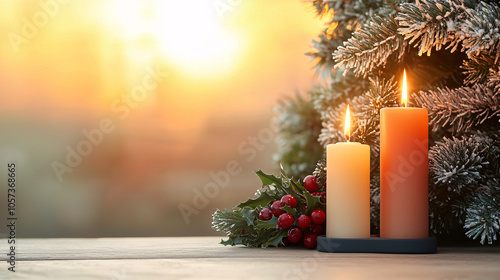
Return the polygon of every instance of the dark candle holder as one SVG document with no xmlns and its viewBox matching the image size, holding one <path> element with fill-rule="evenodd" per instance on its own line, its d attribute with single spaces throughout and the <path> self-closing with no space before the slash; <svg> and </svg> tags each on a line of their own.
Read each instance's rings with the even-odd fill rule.
<svg viewBox="0 0 500 280">
<path fill-rule="evenodd" d="M 421 239 L 395 239 L 381 238 L 378 236 L 373 236 L 369 238 L 329 238 L 323 235 L 317 237 L 317 250 L 321 252 L 342 253 L 381 253 L 404 254 L 430 254 L 437 253 L 437 239 L 433 236 Z"/>
</svg>

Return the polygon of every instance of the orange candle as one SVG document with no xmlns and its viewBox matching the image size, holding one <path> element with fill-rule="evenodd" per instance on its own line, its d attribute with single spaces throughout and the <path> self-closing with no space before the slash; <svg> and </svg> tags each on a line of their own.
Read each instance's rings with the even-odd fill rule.
<svg viewBox="0 0 500 280">
<path fill-rule="evenodd" d="M 428 222 L 428 113 L 426 109 L 420 108 L 407 108 L 407 98 L 406 71 L 403 76 L 402 102 L 405 107 L 395 108 L 385 108 L 380 111 L 380 148 L 381 154 L 380 163 L 381 181 L 380 214 L 380 238 L 418 239 L 427 238 L 429 229 Z"/>
<path fill-rule="evenodd" d="M 370 149 L 368 145 L 353 142 L 349 142 L 350 129 L 349 116 L 349 107 L 348 105 L 346 116 L 346 121 L 344 133 L 348 141 L 327 145 L 327 209 L 326 236 L 330 238 L 370 238 Z"/>
</svg>

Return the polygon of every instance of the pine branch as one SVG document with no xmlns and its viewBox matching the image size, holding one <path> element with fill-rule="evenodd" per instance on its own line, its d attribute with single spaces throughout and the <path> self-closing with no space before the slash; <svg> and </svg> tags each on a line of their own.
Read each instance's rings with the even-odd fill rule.
<svg viewBox="0 0 500 280">
<path fill-rule="evenodd" d="M 344 100 L 353 98 L 363 92 L 368 88 L 368 82 L 366 79 L 362 79 L 350 73 L 343 77 L 340 71 L 335 71 L 332 82 L 326 87 L 316 86 L 310 93 L 310 98 L 314 108 L 321 116 L 322 121 L 328 120 L 329 117 L 328 112 Z"/>
<path fill-rule="evenodd" d="M 321 132 L 318 138 L 319 143 L 326 149 L 327 144 L 333 144 L 338 142 L 345 141 L 345 137 L 343 133 L 344 122 L 345 112 L 347 107 L 347 103 L 342 103 L 334 108 L 328 108 L 328 118 L 322 122 L 322 127 Z M 352 122 L 356 122 L 355 118 L 355 114 L 353 114 Z"/>
<path fill-rule="evenodd" d="M 500 91 L 500 65 L 499 67 L 491 69 L 489 69 L 489 72 L 487 85 L 492 88 L 494 88 L 497 93 Z"/>
<path fill-rule="evenodd" d="M 333 14 L 334 10 L 338 10 L 341 6 L 343 1 L 339 1 L 333 0 L 334 1 L 315 0 L 311 0 L 309 1 L 308 1 L 316 14 L 320 17 L 328 16 L 329 14 Z"/>
<path fill-rule="evenodd" d="M 337 2 L 344 2 L 341 8 L 336 10 L 335 17 L 334 15 L 333 21 L 338 22 L 340 25 L 347 24 L 351 25 L 355 28 L 352 30 L 356 30 L 356 28 L 370 22 L 373 16 L 379 14 L 394 15 L 395 11 L 392 7 L 398 4 L 393 1 L 379 0 L 359 0 L 343 1 L 341 0 Z"/>
<path fill-rule="evenodd" d="M 379 116 L 381 108 L 397 106 L 398 100 L 399 90 L 397 84 L 393 76 L 389 79 L 382 79 L 378 77 L 369 78 L 370 81 L 369 88 L 361 100 L 361 111 L 370 116 Z"/>
<path fill-rule="evenodd" d="M 372 152 L 377 156 L 378 156 L 380 148 L 379 137 L 380 128 L 379 125 L 379 119 L 376 117 L 372 117 L 368 118 L 364 118 L 357 121 L 355 125 L 355 129 L 352 135 L 353 140 L 360 143 L 369 145 Z"/>
<path fill-rule="evenodd" d="M 478 142 L 473 137 L 459 139 L 454 137 L 452 139 L 444 138 L 442 142 L 438 142 L 429 150 L 430 166 L 430 178 L 433 185 L 446 185 L 448 191 L 455 192 L 459 195 L 469 185 L 478 185 L 482 179 L 481 172 L 486 165 L 490 164 L 485 157 L 487 151 L 489 147 Z"/>
<path fill-rule="evenodd" d="M 393 76 L 387 80 L 376 76 L 369 78 L 370 82 L 368 91 L 357 99 L 353 100 L 353 107 L 358 110 L 357 117 L 358 121 L 355 124 L 355 128 L 352 135 L 355 140 L 361 143 L 370 145 L 373 156 L 378 156 L 379 152 L 380 110 L 386 107 L 392 107 L 397 105 L 398 91 L 397 83 L 395 81 Z"/>
<path fill-rule="evenodd" d="M 223 213 L 221 210 L 217 209 L 212 216 L 213 218 L 212 224 L 212 228 L 218 231 L 225 233 L 226 235 L 230 235 L 236 232 L 240 232 L 247 227 L 247 221 L 245 217 L 241 213 L 242 209 L 236 210 L 234 211 L 226 209 Z"/>
<path fill-rule="evenodd" d="M 276 162 L 281 162 L 294 177 L 304 177 L 313 171 L 316 163 L 323 156 L 323 152 L 322 148 L 317 141 L 321 128 L 321 124 L 320 115 L 314 110 L 312 102 L 305 100 L 298 93 L 294 99 L 289 98 L 280 102 L 274 109 L 277 114 L 277 120 L 276 124 L 278 133 L 276 139 L 278 146 L 278 151 L 274 156 Z M 301 151 L 309 151 L 306 153 Z"/>
<path fill-rule="evenodd" d="M 430 228 L 433 233 L 437 235 L 459 235 L 463 234 L 462 228 L 465 220 L 465 211 L 461 201 L 453 200 L 447 200 L 446 197 L 440 196 L 436 196 L 430 189 L 429 198 L 429 218 Z"/>
<path fill-rule="evenodd" d="M 474 239 L 480 237 L 481 244 L 485 244 L 486 240 L 491 245 L 497 238 L 497 234 L 500 234 L 500 196 L 498 195 L 494 196 L 486 194 L 479 194 L 474 199 L 467 210 L 464 228 L 469 230 L 466 233 L 467 236 Z M 498 182 L 496 182 L 497 186 L 498 188 Z"/>
<path fill-rule="evenodd" d="M 429 198 L 430 220 L 431 229 L 437 234 L 448 234 L 462 227 L 465 219 L 468 198 L 473 196 L 482 191 L 478 186 L 497 175 L 491 176 L 490 171 L 496 165 L 489 160 L 495 160 L 490 153 L 491 139 L 486 137 L 478 138 L 474 135 L 469 137 L 456 138 L 454 137 L 450 139 L 446 138 L 436 143 L 429 151 L 429 159 L 430 163 L 429 170 Z M 498 157 L 498 150 L 492 152 Z"/>
<path fill-rule="evenodd" d="M 344 42 L 344 46 L 338 48 L 333 54 L 336 63 L 335 68 L 345 67 L 347 71 L 353 69 L 355 74 L 366 77 L 368 73 L 377 67 L 384 66 L 389 56 L 398 50 L 398 59 L 401 59 L 405 48 L 405 44 L 402 36 L 398 34 L 397 30 L 398 26 L 394 18 L 389 15 L 375 15 L 370 23 L 364 25 L 354 33 L 351 38 Z"/>
<path fill-rule="evenodd" d="M 415 46 L 419 46 L 419 54 L 426 53 L 430 55 L 431 50 L 434 48 L 438 50 L 445 46 L 451 48 L 451 52 L 455 51 L 462 42 L 462 51 L 465 51 L 469 57 L 478 56 L 482 53 L 494 54 L 496 62 L 500 56 L 500 7 L 497 5 L 475 0 L 468 1 L 460 0 L 421 0 L 414 3 L 402 4 L 400 11 L 396 17 L 401 27 L 398 31 L 405 36 L 405 40 L 410 39 L 410 44 L 415 42 Z"/>
<path fill-rule="evenodd" d="M 462 87 L 455 89 L 439 88 L 435 91 L 420 92 L 416 99 L 418 106 L 429 109 L 429 122 L 434 132 L 449 126 L 453 127 L 458 131 L 466 131 L 473 127 L 481 124 L 489 119 L 500 118 L 500 92 L 494 92 L 489 88 L 482 84 L 478 84 L 471 87 Z"/>
<path fill-rule="evenodd" d="M 307 0 L 310 4 L 311 9 L 327 26 L 323 32 L 328 38 L 332 38 L 332 34 L 333 34 L 338 24 L 334 19 L 334 13 L 339 10 L 345 1 L 340 1 L 334 0 L 330 1 L 318 0 Z M 347 31 L 347 28 L 343 28 L 343 29 Z"/>
<path fill-rule="evenodd" d="M 471 8 L 467 9 L 467 17 L 461 26 L 461 29 L 465 38 L 463 41 L 463 48 L 469 56 L 474 55 L 478 55 L 482 52 L 487 52 L 495 55 L 495 62 L 499 60 L 500 54 L 500 7 L 496 4 L 490 4 L 481 1 L 478 6 L 472 9 Z"/>
<path fill-rule="evenodd" d="M 463 0 L 422 0 L 415 3 L 406 3 L 401 5 L 400 10 L 396 19 L 401 27 L 398 29 L 400 34 L 405 35 L 404 40 L 410 40 L 409 43 L 419 47 L 419 55 L 426 53 L 430 56 L 432 48 L 439 50 L 447 44 L 452 48 L 451 52 L 455 51 L 461 39 L 458 33 L 460 29 L 457 25 L 464 9 L 462 5 Z"/>
<path fill-rule="evenodd" d="M 371 176 L 370 185 L 370 198 L 371 220 L 370 218 L 371 224 L 371 229 L 372 233 L 378 232 L 379 231 L 380 223 L 380 178 L 379 174 L 374 174 L 376 175 Z"/>
<path fill-rule="evenodd" d="M 305 54 L 312 58 L 315 62 L 316 73 L 323 73 L 323 71 L 328 72 L 324 74 L 332 75 L 331 71 L 335 64 L 332 54 L 345 40 L 351 36 L 352 32 L 346 28 L 334 28 L 334 30 L 329 32 L 327 27 L 319 36 L 318 40 L 313 40 L 313 50 Z"/>
<path fill-rule="evenodd" d="M 368 22 L 373 15 L 380 14 L 388 14 L 395 11 L 393 7 L 397 6 L 400 1 L 374 0 L 312 0 L 311 3 L 318 16 L 330 18 L 330 16 L 334 14 L 331 18 L 331 23 L 336 23 L 347 28 L 352 28 L 353 31 L 357 26 L 361 26 Z"/>
<path fill-rule="evenodd" d="M 351 106 L 353 114 L 352 123 L 353 133 L 352 135 L 354 140 L 364 144 L 369 144 L 375 155 L 378 154 L 379 145 L 378 141 L 379 127 L 379 112 L 381 108 L 394 106 L 397 102 L 398 91 L 394 78 L 387 80 L 376 77 L 368 79 L 370 82 L 368 90 L 364 95 L 359 96 L 346 100 Z M 319 141 L 323 146 L 345 140 L 343 133 L 344 120 L 347 103 L 342 103 L 334 108 L 328 107 L 328 118 L 323 120 L 323 127 L 319 137 Z"/>
<path fill-rule="evenodd" d="M 380 14 L 391 16 L 395 16 L 400 0 L 352 0 L 348 1 L 342 0 L 335 0 L 325 1 L 317 0 L 311 2 L 314 10 L 321 18 L 326 18 L 328 27 L 324 29 L 318 40 L 313 40 L 313 51 L 306 53 L 316 61 L 316 71 L 324 75 L 328 75 L 330 70 L 335 66 L 335 62 L 331 54 L 340 46 L 342 46 L 344 41 L 351 37 L 353 32 L 365 24 L 371 21 L 373 16 Z"/>
<path fill-rule="evenodd" d="M 464 60 L 463 64 L 461 68 L 465 70 L 463 73 L 467 75 L 463 83 L 467 85 L 481 83 L 485 83 L 487 78 L 490 73 L 490 69 L 495 66 L 495 58 L 492 54 L 482 53 L 480 55 L 471 57 L 467 60 Z"/>
</svg>

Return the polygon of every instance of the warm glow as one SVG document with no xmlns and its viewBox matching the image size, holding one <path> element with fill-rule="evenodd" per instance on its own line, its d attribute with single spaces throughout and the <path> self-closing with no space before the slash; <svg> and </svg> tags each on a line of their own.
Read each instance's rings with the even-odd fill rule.
<svg viewBox="0 0 500 280">
<path fill-rule="evenodd" d="M 405 108 L 406 106 L 407 108 L 407 83 L 406 74 L 406 70 L 404 69 L 403 79 L 402 90 L 402 97 L 401 101 Z"/>
<path fill-rule="evenodd" d="M 348 143 L 350 140 L 350 112 L 349 105 L 347 105 L 346 115 L 345 120 L 344 134 Z"/>
<path fill-rule="evenodd" d="M 166 60 L 185 70 L 190 74 L 198 74 L 208 75 L 225 73 L 231 70 L 238 61 L 238 51 L 241 47 L 235 35 L 230 33 L 224 24 L 222 16 L 217 13 L 210 1 L 199 0 L 185 1 L 146 1 L 133 0 L 129 1 L 117 1 L 113 8 L 116 17 L 122 26 L 122 33 L 129 42 L 137 42 L 152 41 Z"/>
</svg>

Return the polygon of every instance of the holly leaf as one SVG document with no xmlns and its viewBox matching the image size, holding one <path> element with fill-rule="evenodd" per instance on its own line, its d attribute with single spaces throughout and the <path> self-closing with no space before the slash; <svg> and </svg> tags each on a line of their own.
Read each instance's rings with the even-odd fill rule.
<svg viewBox="0 0 500 280">
<path fill-rule="evenodd" d="M 282 231 L 278 231 L 274 236 L 272 236 L 265 241 L 261 246 L 263 248 L 268 248 L 266 247 L 271 246 L 278 247 L 282 242 L 283 238 L 287 236 L 287 231 L 285 230 L 280 230 Z"/>
<path fill-rule="evenodd" d="M 262 229 L 276 229 L 278 218 L 274 216 L 273 215 L 272 219 L 266 221 L 258 220 L 257 221 L 255 228 L 259 230 Z"/>
<path fill-rule="evenodd" d="M 275 229 L 266 229 L 258 230 L 255 235 L 244 240 L 243 241 L 246 246 L 253 247 L 258 247 L 260 246 L 270 238 L 271 238 L 273 234 L 277 231 L 276 227 Z"/>
<path fill-rule="evenodd" d="M 260 170 L 256 172 L 256 173 L 262 181 L 263 187 L 267 186 L 268 190 L 265 191 L 271 196 L 276 199 L 280 198 L 286 194 L 294 194 L 293 189 L 286 182 L 286 180 L 289 180 L 283 173 L 281 178 L 275 176 L 271 174 L 266 174 Z"/>
<path fill-rule="evenodd" d="M 282 182 L 281 178 L 277 177 L 272 174 L 267 174 L 261 171 L 262 170 L 257 170 L 259 171 L 255 172 L 261 180 L 262 182 L 262 186 L 273 185 L 279 186 L 282 187 Z"/>
<path fill-rule="evenodd" d="M 280 163 L 280 169 L 281 177 L 284 178 L 288 178 L 288 177 L 285 171 L 281 162 Z"/>
<path fill-rule="evenodd" d="M 305 214 L 309 215 L 315 210 L 320 209 L 324 211 L 325 211 L 325 204 L 322 203 L 320 199 L 322 198 L 319 196 L 314 196 L 307 192 L 305 192 L 304 195 L 306 199 L 307 203 L 307 208 Z"/>
<path fill-rule="evenodd" d="M 255 209 L 253 209 L 249 207 L 244 207 L 246 208 L 241 209 L 241 215 L 246 219 L 247 223 L 248 226 L 252 226 L 254 225 L 254 221 L 256 217 L 255 214 Z"/>
<path fill-rule="evenodd" d="M 221 241 L 219 244 L 226 246 L 230 245 L 231 246 L 240 245 L 244 245 L 244 244 L 241 237 L 236 237 L 234 238 L 230 236 L 229 235 L 228 240 L 224 241 L 222 238 Z"/>
<path fill-rule="evenodd" d="M 297 214 L 297 210 L 294 208 L 289 207 L 291 206 L 286 205 L 282 207 L 279 208 L 283 210 L 284 210 L 290 214 L 295 215 L 293 214 Z"/>
<path fill-rule="evenodd" d="M 292 187 L 297 193 L 302 194 L 309 192 L 305 189 L 305 188 L 300 182 L 300 181 L 295 182 L 292 180 L 290 180 L 290 183 Z"/>
<path fill-rule="evenodd" d="M 261 192 L 258 198 L 252 199 L 249 198 L 249 199 L 244 202 L 240 202 L 236 207 L 241 208 L 248 207 L 255 208 L 258 206 L 266 207 L 271 201 L 274 201 L 274 197 L 273 199 L 267 192 Z"/>
</svg>

